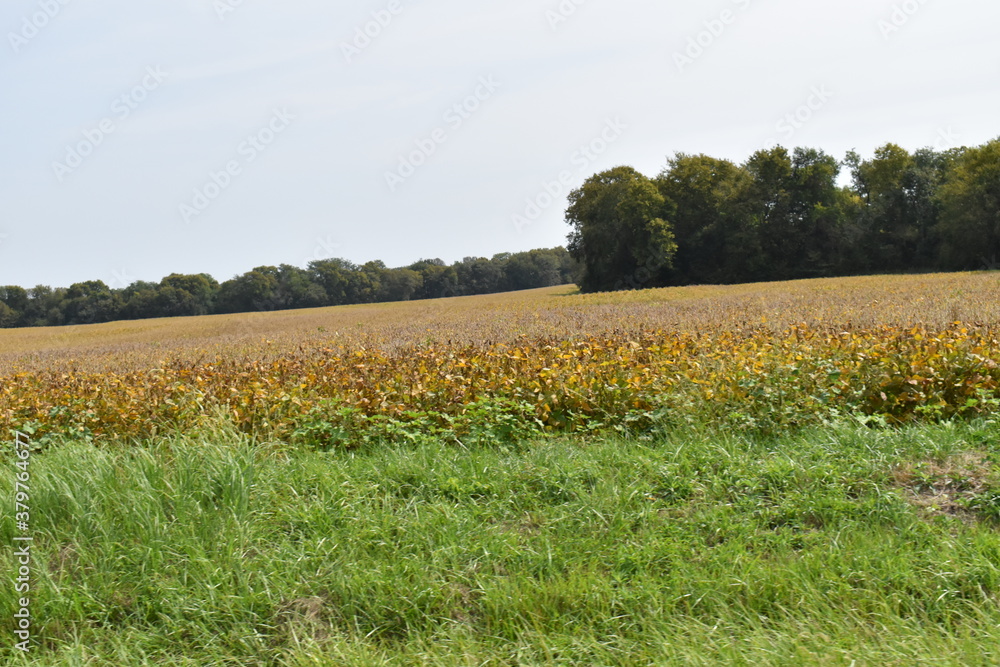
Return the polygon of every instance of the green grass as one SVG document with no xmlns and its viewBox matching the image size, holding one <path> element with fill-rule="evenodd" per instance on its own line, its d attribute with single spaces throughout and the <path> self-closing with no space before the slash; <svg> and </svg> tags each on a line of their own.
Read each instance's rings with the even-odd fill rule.
<svg viewBox="0 0 1000 667">
<path fill-rule="evenodd" d="M 999 425 L 981 422 L 889 430 L 842 424 L 781 437 L 727 435 L 689 429 L 629 440 L 579 437 L 469 448 L 431 442 L 322 453 L 249 440 L 223 426 L 110 451 L 73 443 L 36 454 L 31 461 L 32 524 L 36 537 L 32 605 L 39 644 L 26 658 L 13 650 L 13 518 L 0 522 L 0 637 L 0 657 L 10 664 L 63 665 L 840 665 L 994 665 L 1000 663 L 1000 475 Z M 5 457 L 0 472 L 0 498 L 13 500 L 13 458 Z"/>
</svg>

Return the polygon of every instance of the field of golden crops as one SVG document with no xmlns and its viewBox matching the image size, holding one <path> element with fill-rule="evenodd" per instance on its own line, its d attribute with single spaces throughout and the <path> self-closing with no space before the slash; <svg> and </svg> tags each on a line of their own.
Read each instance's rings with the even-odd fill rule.
<svg viewBox="0 0 1000 667">
<path fill-rule="evenodd" d="M 143 321 L 61 328 L 0 331 L 0 427 L 56 437 L 69 434 L 102 440 L 143 437 L 165 429 L 194 427 L 201 419 L 225 416 L 247 431 L 333 446 L 356 444 L 355 434 L 375 429 L 389 436 L 405 434 L 408 423 L 461 438 L 485 423 L 524 424 L 553 431 L 646 427 L 657 422 L 707 420 L 749 427 L 788 427 L 842 414 L 862 414 L 893 422 L 990 413 L 1000 404 L 1000 276 L 992 273 L 832 279 L 726 287 L 686 287 L 628 293 L 580 295 L 571 286 L 480 297 L 285 312 Z"/>
</svg>

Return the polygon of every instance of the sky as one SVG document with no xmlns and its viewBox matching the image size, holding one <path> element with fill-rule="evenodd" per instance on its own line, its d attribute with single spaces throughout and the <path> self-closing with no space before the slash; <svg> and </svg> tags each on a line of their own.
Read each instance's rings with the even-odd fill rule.
<svg viewBox="0 0 1000 667">
<path fill-rule="evenodd" d="M 64 286 L 98 278 L 115 288 L 176 273 L 209 273 L 221 281 L 261 265 L 296 264 L 332 257 L 402 266 L 424 258 L 459 259 L 566 244 L 566 195 L 594 174 L 624 163 L 654 177 L 675 153 L 701 153 L 742 162 L 757 150 L 778 144 L 819 148 L 841 159 L 852 148 L 865 156 L 889 141 L 910 149 L 980 145 L 999 136 L 1000 4 L 993 0 L 715 0 L 708 2 L 633 0 L 378 0 L 347 3 L 316 0 L 3 0 L 0 17 L 0 284 Z"/>
</svg>

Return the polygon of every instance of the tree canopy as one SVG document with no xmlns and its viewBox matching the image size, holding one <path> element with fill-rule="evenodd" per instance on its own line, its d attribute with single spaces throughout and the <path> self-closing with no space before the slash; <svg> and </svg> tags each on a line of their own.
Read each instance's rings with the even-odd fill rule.
<svg viewBox="0 0 1000 667">
<path fill-rule="evenodd" d="M 876 273 L 942 270 L 972 270 L 996 266 L 1000 260 L 1000 139 L 979 147 L 937 151 L 928 147 L 912 153 L 893 143 L 884 144 L 867 161 L 853 151 L 840 161 L 818 149 L 776 147 L 757 151 L 741 164 L 705 155 L 676 154 L 652 181 L 630 167 L 622 166 L 595 175 L 571 194 L 566 216 L 570 252 L 582 265 L 581 290 L 596 291 L 698 283 L 728 283 Z M 852 184 L 840 186 L 839 176 L 846 169 Z M 648 185 L 653 185 L 660 196 L 654 197 Z"/>
<path fill-rule="evenodd" d="M 569 253 L 584 266 L 579 286 L 585 291 L 644 287 L 662 285 L 677 250 L 671 225 L 663 219 L 672 216 L 674 208 L 651 181 L 630 167 L 618 167 L 589 178 L 582 187 L 570 193 L 566 219 L 574 228 L 569 238 Z"/>
<path fill-rule="evenodd" d="M 572 283 L 576 280 L 577 265 L 564 247 L 511 254 L 506 252 L 490 258 L 468 257 L 449 266 L 439 259 L 421 260 L 407 267 L 389 268 L 381 261 L 372 261 L 359 266 L 347 260 L 335 258 L 313 261 L 305 269 L 289 265 L 261 266 L 220 283 L 208 274 L 170 274 L 157 283 L 140 280 L 117 290 L 100 281 L 78 282 L 65 289 L 40 286 L 30 289 L 14 286 L 0 287 L 0 328 L 98 323 L 119 319 L 134 319 L 277 310 L 482 294 Z"/>
</svg>

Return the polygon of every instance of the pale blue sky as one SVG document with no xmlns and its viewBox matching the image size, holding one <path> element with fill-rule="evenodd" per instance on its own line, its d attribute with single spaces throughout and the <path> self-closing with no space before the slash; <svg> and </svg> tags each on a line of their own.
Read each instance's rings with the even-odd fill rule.
<svg viewBox="0 0 1000 667">
<path fill-rule="evenodd" d="M 380 0 L 340 4 L 315 0 L 173 0 L 167 3 L 112 0 L 5 0 L 0 8 L 0 202 L 0 284 L 61 286 L 96 278 L 118 287 L 134 279 L 157 280 L 170 272 L 209 272 L 221 281 L 262 264 L 296 264 L 330 256 L 400 265 L 431 256 L 449 260 L 565 244 L 564 191 L 600 170 L 626 163 L 654 176 L 674 152 L 702 152 L 739 161 L 770 143 L 814 146 L 840 157 L 852 147 L 865 154 L 889 140 L 910 147 L 980 144 L 1000 135 L 1000 45 L 996 38 L 1000 7 L 994 0 L 814 0 L 719 0 L 698 3 L 643 0 L 465 0 Z M 369 23 L 374 37 L 345 49 Z"/>
</svg>

